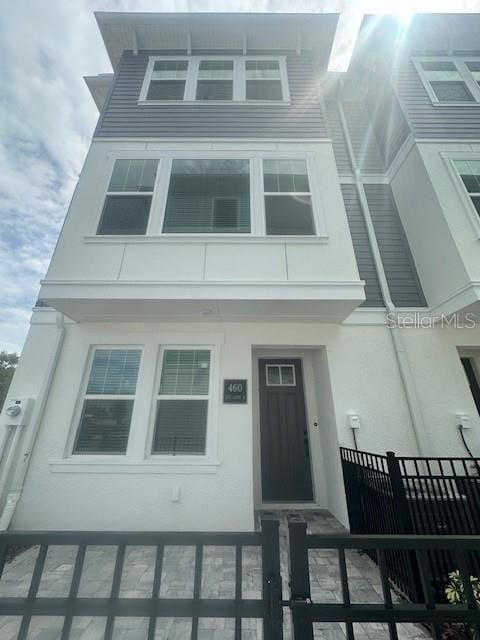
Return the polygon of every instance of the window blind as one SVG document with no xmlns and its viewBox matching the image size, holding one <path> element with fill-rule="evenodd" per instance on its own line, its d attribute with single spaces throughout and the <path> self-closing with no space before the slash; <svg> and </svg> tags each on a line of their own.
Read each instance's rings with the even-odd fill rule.
<svg viewBox="0 0 480 640">
<path fill-rule="evenodd" d="M 208 401 L 210 374 L 210 350 L 191 350 L 169 349 L 164 352 L 156 416 L 152 453 L 169 454 L 175 455 L 180 454 L 200 455 L 205 453 L 208 412 Z"/>
<path fill-rule="evenodd" d="M 249 160 L 216 159 L 212 160 L 173 160 L 163 229 L 163 233 L 244 233 L 250 231 L 250 189 Z M 216 200 L 226 198 L 235 199 L 238 203 L 238 214 L 234 222 L 231 216 L 227 219 L 215 214 Z"/>
<path fill-rule="evenodd" d="M 126 451 L 136 389 L 141 355 L 141 351 L 137 349 L 97 349 L 94 354 L 77 435 L 73 453 L 78 454 L 122 454 Z"/>
</svg>

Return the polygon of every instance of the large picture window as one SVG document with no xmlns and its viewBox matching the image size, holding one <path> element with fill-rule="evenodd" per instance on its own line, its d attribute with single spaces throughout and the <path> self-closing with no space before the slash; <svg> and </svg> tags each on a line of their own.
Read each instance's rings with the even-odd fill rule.
<svg viewBox="0 0 480 640">
<path fill-rule="evenodd" d="M 418 58 L 414 58 L 414 63 L 419 74 L 432 101 L 441 104 L 466 104 L 474 102 L 480 102 L 480 60 L 458 57 Z"/>
<path fill-rule="evenodd" d="M 173 160 L 163 228 L 163 233 L 250 233 L 250 178 L 249 161 L 241 159 L 203 159 L 181 160 Z"/>
<path fill-rule="evenodd" d="M 79 426 L 73 450 L 73 454 L 125 454 L 127 446 L 141 356 L 141 351 L 137 349 L 95 349 L 84 399 Z"/>
<path fill-rule="evenodd" d="M 117 159 L 115 163 L 104 204 L 103 210 L 97 232 L 98 235 L 142 235 L 146 233 L 154 188 L 158 163 L 158 159 Z"/>
<path fill-rule="evenodd" d="M 210 388 L 210 350 L 168 349 L 164 351 L 159 392 L 157 403 L 154 435 L 152 449 L 152 454 L 189 455 L 205 455 Z"/>
<path fill-rule="evenodd" d="M 315 231 L 314 227 L 311 195 L 306 160 L 267 159 L 263 161 L 264 187 L 266 230 L 267 235 L 313 235 Z"/>
</svg>

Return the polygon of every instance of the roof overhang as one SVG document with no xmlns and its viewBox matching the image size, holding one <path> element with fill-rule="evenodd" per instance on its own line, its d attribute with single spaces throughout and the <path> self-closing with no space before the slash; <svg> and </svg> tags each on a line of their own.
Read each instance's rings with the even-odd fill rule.
<svg viewBox="0 0 480 640">
<path fill-rule="evenodd" d="M 111 72 L 107 74 L 101 74 L 94 76 L 85 76 L 84 79 L 89 89 L 95 103 L 99 110 L 101 111 L 106 101 L 114 76 Z"/>
<path fill-rule="evenodd" d="M 193 50 L 236 50 L 245 52 L 277 49 L 298 51 L 303 48 L 313 51 L 320 63 L 327 65 L 336 30 L 339 13 L 193 13 L 189 12 L 177 13 L 95 12 L 95 16 L 108 54 L 114 70 L 118 69 L 119 62 L 124 50 L 179 50 L 188 52 Z"/>
</svg>

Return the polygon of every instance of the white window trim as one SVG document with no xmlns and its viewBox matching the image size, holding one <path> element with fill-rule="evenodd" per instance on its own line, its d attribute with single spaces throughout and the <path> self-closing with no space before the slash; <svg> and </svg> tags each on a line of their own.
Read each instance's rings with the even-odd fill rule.
<svg viewBox="0 0 480 640">
<path fill-rule="evenodd" d="M 465 63 L 471 61 L 480 61 L 480 56 L 414 56 L 412 61 L 433 105 L 438 106 L 472 107 L 480 103 L 480 87 L 469 70 Z M 420 62 L 429 62 L 427 61 L 438 62 L 446 61 L 454 63 L 463 80 L 473 97 L 473 101 L 449 102 L 439 101 Z"/>
<path fill-rule="evenodd" d="M 155 384 L 152 396 L 151 415 L 146 443 L 145 460 L 161 461 L 165 464 L 195 462 L 200 460 L 210 462 L 216 459 L 218 453 L 217 448 L 218 444 L 217 429 L 218 422 L 217 417 L 218 406 L 220 399 L 216 377 L 218 366 L 217 360 L 218 354 L 214 344 L 162 344 L 159 350 L 155 376 Z M 165 453 L 152 452 L 157 409 L 157 402 L 162 399 L 167 400 L 192 400 L 199 399 L 208 401 L 205 450 L 205 454 L 180 454 L 176 455 Z M 180 350 L 191 351 L 208 350 L 210 354 L 209 388 L 208 395 L 189 395 L 159 394 L 164 354 L 166 350 Z"/>
<path fill-rule="evenodd" d="M 212 55 L 178 56 L 172 55 L 170 56 L 149 56 L 149 59 L 138 101 L 138 105 L 165 105 L 169 104 L 173 105 L 194 103 L 198 105 L 226 105 L 238 103 L 280 105 L 290 104 L 290 96 L 285 56 L 259 55 L 238 56 L 220 55 Z M 196 91 L 198 79 L 199 66 L 200 60 L 232 60 L 234 65 L 233 76 L 233 100 L 196 100 Z M 148 100 L 147 96 L 155 61 L 176 60 L 189 62 L 183 100 Z M 245 96 L 246 92 L 246 73 L 245 64 L 246 60 L 269 60 L 278 61 L 279 65 L 282 90 L 282 100 L 247 100 Z"/>
<path fill-rule="evenodd" d="M 288 241 L 313 243 L 329 241 L 326 220 L 327 203 L 322 199 L 321 166 L 319 151 L 320 143 L 282 143 L 278 149 L 264 148 L 256 148 L 245 150 L 245 144 L 241 143 L 223 142 L 220 149 L 193 144 L 178 148 L 152 149 L 111 152 L 104 176 L 104 189 L 99 192 L 97 214 L 85 239 L 90 242 L 123 243 L 134 242 L 179 240 L 197 242 L 203 239 L 207 241 L 234 241 L 248 240 L 276 243 Z M 163 228 L 173 159 L 245 159 L 250 161 L 250 232 L 236 233 L 163 233 Z M 146 234 L 136 235 L 96 235 L 115 162 L 118 159 L 158 159 L 159 161 Z M 263 183 L 263 159 L 297 159 L 306 160 L 313 215 L 314 235 L 266 235 L 265 206 Z"/>
<path fill-rule="evenodd" d="M 468 215 L 470 221 L 478 239 L 480 240 L 480 217 L 475 208 L 468 192 L 455 165 L 455 161 L 467 160 L 473 160 L 480 161 L 480 152 L 456 151 L 458 152 L 442 152 L 440 154 L 444 161 L 453 183 Z"/>
<path fill-rule="evenodd" d="M 107 460 L 118 459 L 123 460 L 128 456 L 132 440 L 131 435 L 132 425 L 134 425 L 138 391 L 138 384 L 140 379 L 144 356 L 144 346 L 136 344 L 135 345 L 125 344 L 95 344 L 90 346 L 85 363 L 82 379 L 73 414 L 66 445 L 64 457 L 73 460 Z M 126 450 L 124 453 L 75 453 L 74 449 L 80 427 L 80 422 L 84 404 L 86 399 L 97 399 L 101 400 L 106 399 L 127 399 L 133 401 L 133 405 Z M 140 361 L 135 390 L 135 394 L 87 394 L 87 389 L 94 358 L 96 350 L 138 350 L 141 352 L 140 357 Z"/>
<path fill-rule="evenodd" d="M 156 200 L 160 191 L 158 187 L 160 176 L 162 172 L 162 165 L 164 161 L 161 157 L 153 156 L 136 150 L 130 153 L 128 152 L 123 152 L 110 156 L 106 164 L 106 168 L 104 176 L 105 186 L 103 192 L 103 198 L 99 206 L 99 214 L 95 219 L 91 229 L 91 235 L 100 238 L 116 238 L 122 234 L 98 234 L 107 197 L 110 196 L 137 196 L 146 195 L 151 196 L 151 204 L 145 234 L 127 234 L 122 237 L 143 238 L 149 235 L 153 232 L 152 221 L 152 213 L 155 209 L 156 204 Z M 113 175 L 114 168 L 116 160 L 131 160 L 139 159 L 158 160 L 157 170 L 155 180 L 152 191 L 144 192 L 117 192 L 109 191 L 110 182 Z"/>
</svg>

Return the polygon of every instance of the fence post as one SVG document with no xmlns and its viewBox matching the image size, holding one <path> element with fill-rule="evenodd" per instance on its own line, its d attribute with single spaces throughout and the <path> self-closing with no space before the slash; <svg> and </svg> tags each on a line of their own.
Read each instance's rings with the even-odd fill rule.
<svg viewBox="0 0 480 640">
<path fill-rule="evenodd" d="M 261 519 L 262 547 L 262 592 L 264 608 L 263 631 L 263 640 L 283 640 L 282 581 L 280 567 L 279 524 L 278 520 L 266 517 Z"/>
<path fill-rule="evenodd" d="M 294 640 L 313 640 L 313 628 L 308 601 L 311 597 L 306 529 L 307 529 L 307 523 L 296 520 L 290 520 L 288 524 L 288 550 L 291 610 L 292 614 L 293 636 Z"/>
<path fill-rule="evenodd" d="M 416 533 L 413 523 L 399 463 L 394 452 L 386 451 L 387 464 L 393 496 L 395 511 L 398 516 L 398 522 L 400 531 L 396 532 L 405 535 L 411 535 Z M 416 554 L 412 551 L 407 551 L 406 556 L 408 564 L 410 586 L 416 602 L 423 602 L 424 598 L 421 577 Z"/>
<path fill-rule="evenodd" d="M 386 451 L 387 465 L 394 501 L 395 509 L 398 516 L 400 531 L 394 532 L 406 535 L 414 534 L 413 525 L 411 517 L 407 498 L 405 490 L 398 460 L 394 452 Z"/>
</svg>

